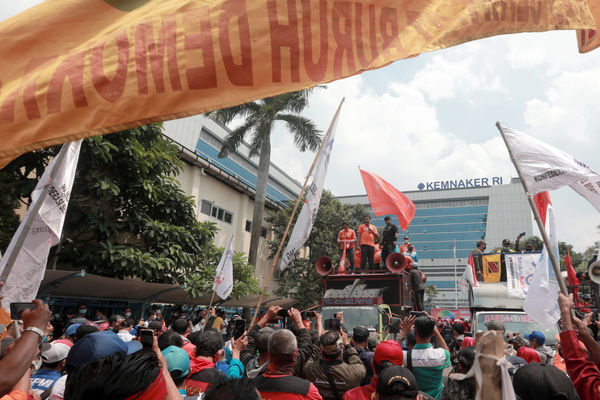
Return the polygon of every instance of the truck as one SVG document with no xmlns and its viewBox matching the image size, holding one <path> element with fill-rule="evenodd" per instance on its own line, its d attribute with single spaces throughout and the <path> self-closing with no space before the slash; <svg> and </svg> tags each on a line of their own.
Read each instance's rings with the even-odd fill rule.
<svg viewBox="0 0 600 400">
<path fill-rule="evenodd" d="M 533 331 L 540 331 L 546 336 L 546 345 L 554 346 L 556 340 L 555 336 L 559 333 L 558 328 L 555 326 L 549 329 L 544 329 L 532 320 L 523 310 L 523 303 L 524 299 L 518 298 L 508 298 L 507 282 L 488 283 L 479 281 L 476 287 L 471 286 L 469 292 L 469 300 L 472 322 L 472 332 L 474 337 L 477 332 L 486 331 L 487 329 L 485 324 L 490 321 L 495 320 L 502 322 L 506 328 L 505 334 L 520 332 L 521 337 L 527 335 Z"/>
<path fill-rule="evenodd" d="M 330 258 L 322 257 L 317 263 L 316 267 L 319 274 L 323 276 L 324 293 L 319 302 L 319 310 L 324 321 L 331 318 L 339 312 L 343 312 L 344 326 L 350 333 L 357 326 L 367 327 L 371 332 L 378 335 L 381 340 L 385 340 L 389 331 L 389 326 L 393 315 L 406 315 L 413 309 L 413 305 L 410 287 L 410 276 L 405 265 L 388 268 L 386 272 L 375 272 L 367 271 L 354 274 L 334 273 Z"/>
</svg>

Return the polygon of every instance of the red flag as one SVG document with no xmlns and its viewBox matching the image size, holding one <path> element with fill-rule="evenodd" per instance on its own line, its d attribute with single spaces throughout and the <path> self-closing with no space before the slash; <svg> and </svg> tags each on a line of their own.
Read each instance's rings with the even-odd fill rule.
<svg viewBox="0 0 600 400">
<path fill-rule="evenodd" d="M 403 231 L 407 229 L 415 214 L 415 206 L 411 200 L 378 175 L 367 171 L 360 170 L 364 185 L 372 208 L 375 216 L 379 216 L 389 214 L 395 214 Z"/>
<path fill-rule="evenodd" d="M 564 260 L 567 269 L 569 286 L 572 287 L 573 299 L 576 304 L 577 302 L 577 297 L 579 281 L 576 276 L 576 272 L 572 265 L 570 257 L 570 252 L 568 250 Z"/>
<path fill-rule="evenodd" d="M 552 204 L 550 199 L 549 192 L 545 191 L 534 195 L 534 202 L 539 213 L 543 224 L 545 226 L 546 213 L 547 211 L 548 204 Z"/>
</svg>

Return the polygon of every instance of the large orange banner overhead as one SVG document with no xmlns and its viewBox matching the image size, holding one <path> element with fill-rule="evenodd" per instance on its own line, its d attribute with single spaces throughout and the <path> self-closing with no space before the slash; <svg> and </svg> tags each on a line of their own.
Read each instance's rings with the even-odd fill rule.
<svg viewBox="0 0 600 400">
<path fill-rule="evenodd" d="M 335 80 L 421 53 L 492 35 L 516 32 L 596 28 L 585 0 L 356 0 L 350 1 L 316 0 L 50 0 L 0 23 L 0 167 L 20 153 L 50 145 L 147 123 L 196 114 Z"/>
</svg>

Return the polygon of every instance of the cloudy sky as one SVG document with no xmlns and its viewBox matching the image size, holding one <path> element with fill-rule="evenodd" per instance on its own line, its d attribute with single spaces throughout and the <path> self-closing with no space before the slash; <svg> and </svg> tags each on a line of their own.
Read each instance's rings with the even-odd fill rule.
<svg viewBox="0 0 600 400">
<path fill-rule="evenodd" d="M 595 100 L 600 98 L 600 49 L 587 54 L 579 54 L 574 31 L 505 35 L 481 40 L 399 61 L 383 68 L 329 84 L 327 89 L 316 91 L 306 113 L 325 132 L 342 97 L 346 98 L 341 114 L 325 187 L 337 195 L 364 194 L 364 189 L 357 167 L 377 173 L 400 190 L 416 190 L 417 183 L 438 180 L 501 176 L 507 181 L 516 174 L 495 125 L 496 121 L 541 139 L 573 155 L 600 172 L 600 161 L 597 155 L 600 129 L 600 114 Z M 573 244 L 579 252 L 600 239 L 596 226 L 600 224 L 600 214 L 574 192 L 566 188 L 551 193 L 557 216 L 559 239 Z M 303 181 L 313 157 L 311 153 L 298 155 L 289 136 L 282 128 L 278 128 L 274 137 L 272 160 L 299 181 Z M 0 21 L 40 2 L 36 0 L 20 0 L 0 2 Z"/>
</svg>

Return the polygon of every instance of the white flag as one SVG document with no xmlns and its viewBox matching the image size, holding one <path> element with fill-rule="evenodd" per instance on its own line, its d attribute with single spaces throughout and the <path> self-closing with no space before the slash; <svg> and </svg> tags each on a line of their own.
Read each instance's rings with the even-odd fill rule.
<svg viewBox="0 0 600 400">
<path fill-rule="evenodd" d="M 537 323 L 546 329 L 551 327 L 556 324 L 560 317 L 560 312 L 558 304 L 558 295 L 559 287 L 555 273 L 551 262 L 549 258 L 548 250 L 545 246 L 537 264 L 536 265 L 531 284 L 529 287 L 523 306 L 524 311 Z M 557 261 L 559 260 L 558 255 L 558 242 L 556 226 L 552 205 L 548 205 L 546 221 L 546 232 L 548 233 L 552 251 Z"/>
<path fill-rule="evenodd" d="M 77 140 L 63 145 L 58 155 L 50 161 L 35 189 L 32 193 L 32 202 L 24 218 L 13 237 L 4 255 L 0 261 L 0 271 L 4 272 L 8 260 L 16 250 L 16 259 L 12 269 L 9 273 L 2 291 L 3 298 L 2 303 L 3 307 L 8 309 L 10 302 L 29 302 L 35 298 L 44 275 L 50 248 L 59 243 L 76 170 L 82 140 Z M 15 249 L 18 238 L 28 222 L 33 219 L 21 247 Z M 32 216 L 32 211 L 39 200 L 43 203 L 36 214 Z M 44 198 L 39 198 L 43 189 L 49 184 L 49 190 Z M 58 167 L 52 179 L 52 171 Z M 60 165 L 56 165 L 56 160 L 61 160 Z"/>
<path fill-rule="evenodd" d="M 216 270 L 215 280 L 212 288 L 221 299 L 225 300 L 231 294 L 233 287 L 233 235 L 228 245 L 225 249 Z"/>
<path fill-rule="evenodd" d="M 473 254 L 470 254 L 467 265 L 466 264 L 464 272 L 458 283 L 458 286 L 461 292 L 467 293 L 470 286 L 473 287 L 477 287 L 478 285 L 477 279 L 475 274 L 474 261 Z"/>
<path fill-rule="evenodd" d="M 282 257 L 280 268 L 282 271 L 287 267 L 294 257 L 297 251 L 304 245 L 310 234 L 316 218 L 319 206 L 331 152 L 334 141 L 335 131 L 337 124 L 337 118 L 336 118 L 320 154 L 312 174 L 313 179 L 305 200 L 304 204 L 295 224 L 294 228 Z"/>
<path fill-rule="evenodd" d="M 564 186 L 569 186 L 591 203 L 593 207 L 600 211 L 600 175 L 584 163 L 576 159 L 572 156 L 556 148 L 525 134 L 506 127 L 500 127 L 515 160 L 519 165 L 523 176 L 531 193 L 535 194 L 545 191 L 557 189 Z"/>
</svg>

